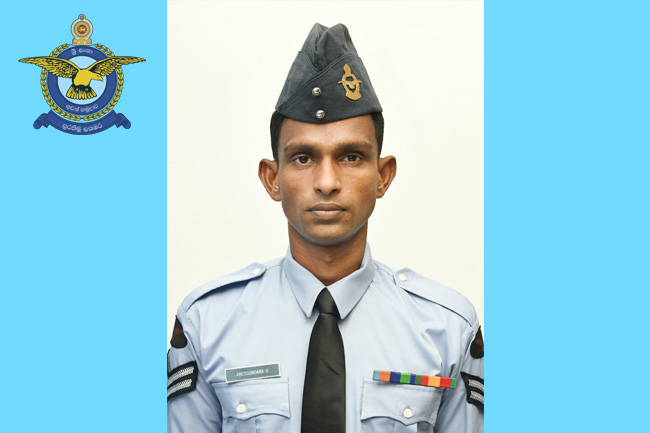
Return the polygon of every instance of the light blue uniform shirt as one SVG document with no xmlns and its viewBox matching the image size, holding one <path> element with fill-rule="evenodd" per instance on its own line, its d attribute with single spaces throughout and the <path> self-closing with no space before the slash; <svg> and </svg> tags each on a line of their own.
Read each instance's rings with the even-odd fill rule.
<svg viewBox="0 0 650 433">
<path fill-rule="evenodd" d="M 289 250 L 285 257 L 266 264 L 255 263 L 242 270 L 199 287 L 184 300 L 177 314 L 187 340 L 185 347 L 169 349 L 169 369 L 177 373 L 168 384 L 181 382 L 193 389 L 173 397 L 168 403 L 168 433 L 233 432 L 300 433 L 302 396 L 308 347 L 312 328 L 319 314 L 315 301 L 324 285 L 294 260 Z M 441 432 L 458 433 L 483 431 L 483 410 L 470 402 L 460 371 L 483 378 L 483 359 L 470 356 L 470 346 L 480 327 L 471 303 L 456 291 L 427 279 L 408 269 L 395 271 L 373 260 L 367 245 L 360 269 L 328 287 L 340 312 L 339 326 L 344 344 L 346 371 L 346 433 L 369 432 Z M 373 370 L 385 370 L 416 374 L 456 378 L 456 389 L 448 389 L 373 381 Z M 255 366 L 280 363 L 280 377 L 225 383 L 225 369 Z M 178 368 L 195 361 L 198 375 L 189 377 L 194 368 Z"/>
</svg>

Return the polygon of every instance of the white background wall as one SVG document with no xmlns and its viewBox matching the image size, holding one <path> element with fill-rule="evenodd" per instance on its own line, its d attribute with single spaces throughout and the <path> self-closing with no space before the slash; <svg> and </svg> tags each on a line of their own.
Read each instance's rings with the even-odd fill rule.
<svg viewBox="0 0 650 433">
<path fill-rule="evenodd" d="M 374 259 L 396 268 L 407 267 L 458 290 L 472 301 L 483 323 L 483 3 L 477 1 L 441 2 L 206 2 L 170 1 L 168 7 L 168 328 L 170 332 L 177 307 L 185 296 L 198 285 L 257 261 L 264 262 L 285 254 L 288 243 L 286 224 L 280 205 L 268 197 L 257 177 L 257 162 L 264 157 L 271 158 L 268 124 L 290 66 L 315 21 L 328 26 L 341 22 L 347 26 L 383 106 L 386 123 L 383 155 L 392 154 L 398 158 L 398 174 L 386 197 L 379 200 L 369 226 L 369 239 Z"/>
</svg>

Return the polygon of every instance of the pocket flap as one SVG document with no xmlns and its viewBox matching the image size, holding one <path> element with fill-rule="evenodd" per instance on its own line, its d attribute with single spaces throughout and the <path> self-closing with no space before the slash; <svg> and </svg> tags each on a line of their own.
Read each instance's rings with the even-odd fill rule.
<svg viewBox="0 0 650 433">
<path fill-rule="evenodd" d="M 377 417 L 387 417 L 397 420 L 406 425 L 410 425 L 419 422 L 427 422 L 434 426 L 443 391 L 438 388 L 380 382 L 364 379 L 361 413 L 361 420 Z"/>
<path fill-rule="evenodd" d="M 218 383 L 212 384 L 222 406 L 223 416 L 243 420 L 264 414 L 275 414 L 290 418 L 289 395 L 289 385 L 288 380 L 277 381 L 275 380 L 260 380 L 237 383 Z"/>
</svg>

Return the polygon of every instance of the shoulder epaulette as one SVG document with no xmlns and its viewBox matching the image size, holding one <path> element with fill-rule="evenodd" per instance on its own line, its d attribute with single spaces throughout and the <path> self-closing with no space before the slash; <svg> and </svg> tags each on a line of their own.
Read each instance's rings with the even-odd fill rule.
<svg viewBox="0 0 650 433">
<path fill-rule="evenodd" d="M 181 305 L 181 310 L 186 311 L 200 298 L 211 292 L 233 284 L 243 282 L 257 278 L 263 275 L 267 268 L 264 264 L 258 263 L 253 263 L 245 268 L 214 280 L 204 284 L 193 291 L 185 298 Z"/>
<path fill-rule="evenodd" d="M 394 280 L 396 285 L 409 292 L 438 304 L 454 312 L 463 318 L 472 326 L 477 322 L 477 316 L 474 307 L 468 299 L 456 290 L 425 277 L 408 268 L 404 268 L 393 273 Z"/>
</svg>

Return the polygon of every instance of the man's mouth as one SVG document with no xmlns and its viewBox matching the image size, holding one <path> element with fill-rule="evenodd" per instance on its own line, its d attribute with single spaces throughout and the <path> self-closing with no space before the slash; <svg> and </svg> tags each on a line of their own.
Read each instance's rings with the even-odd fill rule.
<svg viewBox="0 0 650 433">
<path fill-rule="evenodd" d="M 329 219 L 334 218 L 343 213 L 346 209 L 339 205 L 335 204 L 318 204 L 309 209 L 312 214 L 321 219 Z"/>
</svg>

